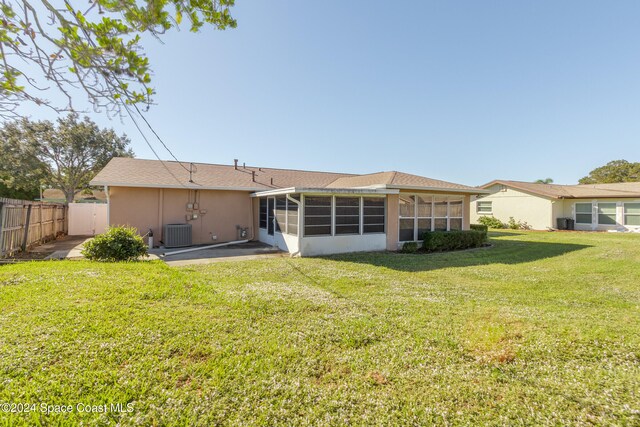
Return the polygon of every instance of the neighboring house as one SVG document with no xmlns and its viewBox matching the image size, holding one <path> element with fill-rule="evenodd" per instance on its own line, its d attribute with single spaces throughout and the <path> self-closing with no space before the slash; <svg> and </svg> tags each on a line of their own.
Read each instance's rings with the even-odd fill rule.
<svg viewBox="0 0 640 427">
<path fill-rule="evenodd" d="M 74 197 L 74 202 L 81 202 L 106 203 L 106 196 L 104 191 L 98 190 L 90 190 L 86 191 L 79 191 Z M 62 190 L 56 189 L 44 189 L 42 196 L 42 201 L 54 202 L 66 203 L 66 198 Z"/>
<path fill-rule="evenodd" d="M 195 164 L 126 158 L 114 158 L 90 183 L 95 186 L 104 186 L 108 199 L 108 223 L 112 225 L 132 225 L 143 234 L 152 229 L 155 242 L 163 241 L 163 225 L 181 223 L 192 223 L 192 243 L 199 244 L 235 241 L 245 237 L 276 246 L 293 254 L 316 255 L 361 251 L 396 250 L 406 241 L 417 241 L 426 230 L 460 230 L 469 228 L 471 196 L 484 193 L 481 189 L 399 172 L 384 172 L 362 175 L 253 167 L 238 165 Z"/>
<path fill-rule="evenodd" d="M 512 216 L 515 220 L 527 222 L 533 229 L 543 230 L 557 228 L 557 218 L 569 218 L 575 220 L 575 230 L 597 230 L 640 231 L 640 182 L 630 183 L 571 185 L 541 184 L 515 181 L 496 180 L 480 187 L 487 190 L 491 194 L 474 198 L 471 209 L 471 220 L 476 223 L 481 216 L 493 216 L 506 223 Z"/>
</svg>

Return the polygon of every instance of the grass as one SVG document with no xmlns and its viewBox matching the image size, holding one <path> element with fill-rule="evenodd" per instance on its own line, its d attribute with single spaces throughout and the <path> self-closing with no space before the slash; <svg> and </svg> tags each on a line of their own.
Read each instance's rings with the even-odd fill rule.
<svg viewBox="0 0 640 427">
<path fill-rule="evenodd" d="M 640 236 L 599 233 L 492 232 L 492 248 L 442 254 L 359 254 L 310 259 L 279 259 L 224 263 L 186 268 L 170 268 L 159 262 L 111 264 L 66 261 L 28 263 L 0 267 L 0 401 L 58 405 L 131 403 L 133 412 L 45 414 L 39 411 L 19 414 L 0 413 L 0 425 L 262 425 L 633 425 L 640 423 Z"/>
</svg>

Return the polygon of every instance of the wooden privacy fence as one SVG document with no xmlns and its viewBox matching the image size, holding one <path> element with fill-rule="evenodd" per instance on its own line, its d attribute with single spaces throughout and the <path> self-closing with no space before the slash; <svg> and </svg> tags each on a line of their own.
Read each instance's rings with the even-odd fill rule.
<svg viewBox="0 0 640 427">
<path fill-rule="evenodd" d="M 63 204 L 39 202 L 0 198 L 0 258 L 12 255 L 17 252 L 52 240 L 61 235 L 67 234 L 68 228 L 68 208 Z"/>
</svg>

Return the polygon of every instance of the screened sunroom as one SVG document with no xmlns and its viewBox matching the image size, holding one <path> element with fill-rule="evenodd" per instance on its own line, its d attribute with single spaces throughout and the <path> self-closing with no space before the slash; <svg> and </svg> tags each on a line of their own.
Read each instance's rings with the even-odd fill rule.
<svg viewBox="0 0 640 427">
<path fill-rule="evenodd" d="M 364 189 L 288 188 L 254 193 L 253 197 L 258 198 L 258 240 L 294 254 L 303 256 L 365 251 L 396 250 L 406 241 L 420 241 L 425 231 L 447 231 L 468 228 L 468 195 L 416 193 L 398 189 Z"/>
<path fill-rule="evenodd" d="M 276 246 L 293 254 L 308 255 L 317 255 L 347 252 L 385 250 L 387 246 L 387 194 L 397 194 L 399 191 L 383 190 L 339 189 L 307 189 L 292 188 L 280 190 L 260 192 L 253 195 L 259 200 L 259 224 L 258 237 L 260 241 Z"/>
</svg>

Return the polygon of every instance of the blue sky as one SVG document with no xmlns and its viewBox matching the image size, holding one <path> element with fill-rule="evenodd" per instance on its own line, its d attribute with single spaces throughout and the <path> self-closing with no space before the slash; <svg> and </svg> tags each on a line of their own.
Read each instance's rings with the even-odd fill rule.
<svg viewBox="0 0 640 427">
<path fill-rule="evenodd" d="M 418 1 L 408 2 L 356 1 L 238 1 L 233 10 L 239 28 L 222 32 L 206 29 L 197 35 L 185 30 L 168 34 L 162 44 L 150 39 L 144 44 L 153 66 L 157 102 L 146 116 L 180 160 L 231 164 L 235 157 L 252 165 L 359 173 L 398 170 L 476 186 L 496 178 L 522 180 L 552 177 L 558 183 L 573 184 L 593 168 L 615 159 L 640 160 L 640 1 Z M 154 158 L 132 124 L 92 113 L 93 120 L 128 134 L 138 157 Z M 51 117 L 42 110 L 29 109 L 33 118 Z M 161 158 L 171 158 L 156 142 Z"/>
</svg>

